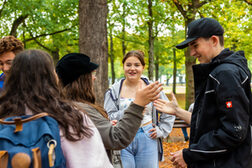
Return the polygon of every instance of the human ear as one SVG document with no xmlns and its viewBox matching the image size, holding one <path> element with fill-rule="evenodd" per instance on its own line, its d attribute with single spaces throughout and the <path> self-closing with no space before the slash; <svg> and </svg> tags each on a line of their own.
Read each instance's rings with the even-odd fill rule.
<svg viewBox="0 0 252 168">
<path fill-rule="evenodd" d="M 213 46 L 217 46 L 219 43 L 219 37 L 214 35 L 211 37 L 211 39 Z"/>
</svg>

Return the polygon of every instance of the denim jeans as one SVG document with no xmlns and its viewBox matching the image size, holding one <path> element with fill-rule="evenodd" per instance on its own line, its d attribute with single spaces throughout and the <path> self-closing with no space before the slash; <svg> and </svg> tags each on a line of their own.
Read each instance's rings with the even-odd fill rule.
<svg viewBox="0 0 252 168">
<path fill-rule="evenodd" d="M 188 141 L 189 139 L 187 132 L 187 128 L 181 128 L 184 136 L 185 141 Z"/>
<path fill-rule="evenodd" d="M 150 124 L 139 128 L 135 137 L 131 144 L 126 148 L 121 151 L 121 156 L 123 167 L 124 168 L 158 168 L 158 156 L 157 139 L 153 139 L 150 137 L 150 133 L 147 132 L 152 128 L 153 128 L 152 124 Z"/>
</svg>

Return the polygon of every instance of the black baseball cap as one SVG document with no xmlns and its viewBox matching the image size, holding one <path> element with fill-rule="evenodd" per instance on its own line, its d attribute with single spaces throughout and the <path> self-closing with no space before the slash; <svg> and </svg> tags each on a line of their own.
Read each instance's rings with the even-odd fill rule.
<svg viewBox="0 0 252 168">
<path fill-rule="evenodd" d="M 220 36 L 224 34 L 224 30 L 223 28 L 217 20 L 210 18 L 203 18 L 192 21 L 188 26 L 187 36 L 186 40 L 177 45 L 176 48 L 181 49 L 188 47 L 188 43 L 189 43 L 201 37 L 211 37 L 212 35 L 216 35 Z"/>
<path fill-rule="evenodd" d="M 59 78 L 62 82 L 64 86 L 65 86 L 70 83 L 71 83 L 79 78 L 79 76 L 83 74 L 90 73 L 94 70 L 98 68 L 99 65 L 94 63 L 90 61 L 90 59 L 87 55 L 80 53 L 71 53 L 62 57 L 58 62 L 56 66 L 56 72 Z"/>
</svg>

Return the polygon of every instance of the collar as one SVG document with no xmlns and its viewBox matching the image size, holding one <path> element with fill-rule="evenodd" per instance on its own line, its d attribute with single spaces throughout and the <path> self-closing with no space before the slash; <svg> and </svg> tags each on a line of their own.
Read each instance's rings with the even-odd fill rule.
<svg viewBox="0 0 252 168">
<path fill-rule="evenodd" d="M 6 74 L 2 73 L 0 75 L 0 81 L 4 81 L 6 76 L 4 75 Z"/>
<path fill-rule="evenodd" d="M 234 52 L 229 50 L 229 48 L 226 48 L 220 52 L 220 54 L 215 57 L 211 60 L 210 64 L 214 64 L 218 63 L 218 64 L 224 59 L 233 54 Z"/>
</svg>

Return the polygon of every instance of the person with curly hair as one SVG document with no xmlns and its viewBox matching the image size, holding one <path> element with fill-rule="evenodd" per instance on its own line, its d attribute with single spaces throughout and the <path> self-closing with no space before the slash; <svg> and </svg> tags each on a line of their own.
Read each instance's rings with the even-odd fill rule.
<svg viewBox="0 0 252 168">
<path fill-rule="evenodd" d="M 0 40 L 0 69 L 2 72 L 0 75 L 0 92 L 3 88 L 3 85 L 6 75 L 8 75 L 8 73 L 12 64 L 12 62 L 16 55 L 17 54 L 22 51 L 24 50 L 24 46 L 22 42 L 13 36 L 6 36 L 1 39 Z"/>
</svg>

